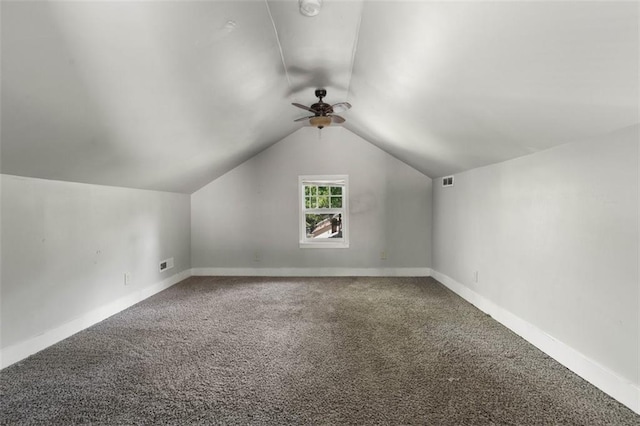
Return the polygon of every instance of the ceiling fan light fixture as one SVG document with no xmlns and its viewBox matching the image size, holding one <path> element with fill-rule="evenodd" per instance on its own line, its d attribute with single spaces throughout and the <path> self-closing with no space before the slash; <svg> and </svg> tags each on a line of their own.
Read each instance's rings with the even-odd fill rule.
<svg viewBox="0 0 640 426">
<path fill-rule="evenodd" d="M 305 16 L 309 17 L 313 17 L 319 14 L 322 4 L 322 0 L 299 0 L 300 13 Z"/>
<path fill-rule="evenodd" d="M 327 116 L 314 116 L 309 119 L 311 126 L 316 127 L 319 129 L 323 129 L 322 128 L 330 125 L 332 121 L 331 117 Z"/>
<path fill-rule="evenodd" d="M 308 106 L 298 103 L 291 103 L 294 106 L 314 114 L 312 116 L 302 117 L 294 120 L 294 122 L 300 122 L 308 120 L 310 125 L 319 129 L 329 126 L 332 123 L 341 124 L 347 121 L 339 115 L 334 114 L 335 110 L 345 111 L 351 108 L 351 104 L 347 102 L 342 102 L 331 105 L 323 101 L 323 99 L 327 94 L 325 89 L 317 89 L 314 94 L 319 98 L 318 102 Z"/>
</svg>

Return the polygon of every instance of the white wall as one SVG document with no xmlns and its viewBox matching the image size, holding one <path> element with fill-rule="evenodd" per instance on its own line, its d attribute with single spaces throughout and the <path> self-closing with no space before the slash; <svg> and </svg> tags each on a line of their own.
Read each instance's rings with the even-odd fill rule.
<svg viewBox="0 0 640 426">
<path fill-rule="evenodd" d="M 175 274 L 190 269 L 190 195 L 65 182 L 1 175 L 2 220 L 1 319 L 1 348 L 14 347 L 65 325 L 119 300 L 138 294 Z M 159 261 L 174 256 L 175 268 L 159 273 Z M 124 272 L 131 273 L 131 285 L 124 286 Z"/>
<path fill-rule="evenodd" d="M 331 273 L 327 268 L 339 268 L 342 272 L 367 269 L 384 273 L 393 273 L 400 268 L 429 268 L 431 255 L 431 179 L 382 151 L 344 128 L 331 127 L 320 130 L 306 127 L 299 130 L 198 191 L 192 194 L 192 265 L 197 273 L 198 268 L 225 268 L 221 269 L 207 269 L 202 273 L 226 273 L 234 268 L 245 274 L 249 268 L 268 274 L 264 268 L 295 268 L 297 273 L 324 268 L 324 273 Z M 346 249 L 299 249 L 298 222 L 298 175 L 345 174 L 349 175 L 350 211 L 350 247 Z M 386 260 L 381 259 L 381 251 L 386 251 Z M 287 273 L 280 269 L 275 273 Z"/>
<path fill-rule="evenodd" d="M 435 180 L 433 221 L 434 237 L 433 270 L 461 285 L 461 293 L 475 294 L 521 319 L 573 349 L 620 378 L 620 383 L 631 382 L 637 389 L 639 382 L 639 328 L 638 219 L 638 127 L 634 126 L 599 140 L 562 146 L 510 161 L 469 171 L 455 176 L 455 187 L 444 188 Z M 631 406 L 639 394 L 627 393 Z M 475 270 L 479 279 L 475 282 Z M 635 409 L 640 409 L 636 400 Z"/>
</svg>

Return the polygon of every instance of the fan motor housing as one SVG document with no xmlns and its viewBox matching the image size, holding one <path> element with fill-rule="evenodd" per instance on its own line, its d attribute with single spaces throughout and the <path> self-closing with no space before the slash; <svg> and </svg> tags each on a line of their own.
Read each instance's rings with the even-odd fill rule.
<svg viewBox="0 0 640 426">
<path fill-rule="evenodd" d="M 329 104 L 322 102 L 312 104 L 310 108 L 314 110 L 315 111 L 317 111 L 322 115 L 328 114 L 333 112 L 333 108 Z"/>
</svg>

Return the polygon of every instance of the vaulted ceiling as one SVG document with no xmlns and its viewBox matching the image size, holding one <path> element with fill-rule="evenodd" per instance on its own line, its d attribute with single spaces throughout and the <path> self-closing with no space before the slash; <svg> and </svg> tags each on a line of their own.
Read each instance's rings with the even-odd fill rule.
<svg viewBox="0 0 640 426">
<path fill-rule="evenodd" d="M 103 1 L 1 2 L 1 172 L 7 174 L 190 193 L 305 125 L 292 121 L 306 114 L 290 103 L 312 104 L 316 88 L 327 88 L 329 104 L 347 100 L 353 105 L 343 126 L 432 178 L 494 163 L 565 143 L 583 141 L 638 123 L 639 2 L 334 1 L 326 0 L 318 17 L 300 15 L 297 1 Z"/>
</svg>

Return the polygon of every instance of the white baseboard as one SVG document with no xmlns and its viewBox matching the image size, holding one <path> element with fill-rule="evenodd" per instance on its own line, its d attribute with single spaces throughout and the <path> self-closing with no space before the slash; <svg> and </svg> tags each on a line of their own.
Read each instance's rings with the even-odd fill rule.
<svg viewBox="0 0 640 426">
<path fill-rule="evenodd" d="M 549 335 L 540 329 L 508 311 L 451 278 L 434 270 L 432 276 L 451 290 L 489 315 L 578 375 L 640 415 L 640 387 L 628 380 L 619 376 L 615 373 L 571 347 Z"/>
<path fill-rule="evenodd" d="M 431 268 L 344 268 L 328 267 L 326 268 L 193 268 L 191 273 L 195 276 L 249 276 L 288 277 L 328 277 L 351 276 L 403 276 L 405 277 L 418 276 L 426 277 L 431 275 Z"/>
<path fill-rule="evenodd" d="M 4 368 L 48 347 L 113 315 L 191 276 L 191 270 L 187 269 L 164 280 L 146 287 L 116 300 L 106 305 L 93 310 L 75 319 L 27 340 L 0 350 L 0 368 Z"/>
</svg>

